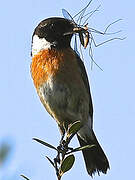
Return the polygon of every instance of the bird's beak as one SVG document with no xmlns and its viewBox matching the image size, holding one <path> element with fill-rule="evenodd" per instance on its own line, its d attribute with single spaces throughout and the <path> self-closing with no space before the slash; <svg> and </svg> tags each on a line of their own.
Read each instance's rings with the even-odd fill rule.
<svg viewBox="0 0 135 180">
<path fill-rule="evenodd" d="M 86 48 L 89 42 L 89 33 L 88 29 L 87 24 L 83 27 L 78 27 L 80 26 L 76 27 L 78 26 L 75 27 L 69 32 L 64 33 L 63 36 L 77 34 L 75 33 L 79 34 L 79 38 L 81 43 L 84 48 Z"/>
<path fill-rule="evenodd" d="M 87 30 L 85 26 L 83 27 L 78 27 L 80 26 L 76 27 L 78 26 L 75 27 L 70 31 L 63 34 L 64 36 L 78 33 L 78 34 L 81 33 L 85 33 Z"/>
<path fill-rule="evenodd" d="M 63 36 L 72 35 L 76 33 L 73 31 L 69 31 L 71 32 L 67 32 L 63 34 Z"/>
</svg>

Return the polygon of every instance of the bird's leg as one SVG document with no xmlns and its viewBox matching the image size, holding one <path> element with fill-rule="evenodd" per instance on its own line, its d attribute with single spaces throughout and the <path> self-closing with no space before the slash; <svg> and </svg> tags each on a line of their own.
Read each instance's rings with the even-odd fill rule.
<svg viewBox="0 0 135 180">
<path fill-rule="evenodd" d="M 61 137 L 60 141 L 59 146 L 61 146 L 65 136 L 66 132 L 65 127 L 64 129 L 63 123 L 62 125 L 58 125 L 59 129 L 60 129 Z"/>
<path fill-rule="evenodd" d="M 56 175 L 57 173 L 58 167 L 57 162 L 59 165 L 61 161 L 60 154 L 62 154 L 63 148 L 63 144 L 65 133 L 66 132 L 62 130 L 61 133 L 62 131 L 62 135 L 60 141 L 60 142 L 57 148 L 58 152 L 57 150 L 58 153 L 56 157 L 57 158 L 54 158 L 55 167 L 56 171 Z"/>
<path fill-rule="evenodd" d="M 56 160 L 56 162 L 60 164 L 62 160 L 63 160 L 65 156 L 68 151 L 72 151 L 74 149 L 70 147 L 68 147 L 68 146 L 70 142 L 74 135 L 74 134 L 67 138 L 67 135 L 65 139 L 64 140 L 65 135 L 67 132 L 69 128 L 69 125 L 68 124 L 64 124 L 64 125 L 60 127 L 59 125 L 59 127 L 62 135 L 60 141 L 58 148 L 57 146 L 58 153 L 55 160 Z"/>
<path fill-rule="evenodd" d="M 60 145 L 63 144 L 64 136 L 65 136 L 65 132 L 63 133 L 62 134 L 60 142 Z"/>
</svg>

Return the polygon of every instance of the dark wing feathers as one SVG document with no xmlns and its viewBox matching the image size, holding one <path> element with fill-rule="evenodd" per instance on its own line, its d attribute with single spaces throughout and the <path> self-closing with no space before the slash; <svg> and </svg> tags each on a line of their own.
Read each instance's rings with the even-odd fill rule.
<svg viewBox="0 0 135 180">
<path fill-rule="evenodd" d="M 81 75 L 82 79 L 87 90 L 89 95 L 89 102 L 90 100 L 89 105 L 89 112 L 91 117 L 93 117 L 93 107 L 92 100 L 91 96 L 89 83 L 88 78 L 85 67 L 83 62 L 77 54 L 76 54 L 78 62 L 77 60 L 78 64 L 78 65 Z"/>
</svg>

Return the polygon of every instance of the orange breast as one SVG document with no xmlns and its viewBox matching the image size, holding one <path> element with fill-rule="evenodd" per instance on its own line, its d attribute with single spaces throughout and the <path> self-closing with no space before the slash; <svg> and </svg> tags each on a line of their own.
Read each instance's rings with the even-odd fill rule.
<svg viewBox="0 0 135 180">
<path fill-rule="evenodd" d="M 70 48 L 63 50 L 44 50 L 40 52 L 32 58 L 31 71 L 31 72 L 35 87 L 37 88 L 48 80 L 49 77 L 54 76 L 58 73 L 63 69 L 67 70 L 68 67 L 69 71 L 70 71 L 71 68 L 73 71 L 73 67 L 75 63 L 77 65 L 75 61 L 74 62 L 75 56 L 74 51 Z M 69 67 L 73 66 L 72 67 L 72 68 Z"/>
</svg>

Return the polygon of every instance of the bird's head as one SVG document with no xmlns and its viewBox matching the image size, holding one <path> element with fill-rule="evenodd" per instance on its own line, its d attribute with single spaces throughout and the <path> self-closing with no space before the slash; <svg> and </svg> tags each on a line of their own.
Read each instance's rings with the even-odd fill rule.
<svg viewBox="0 0 135 180">
<path fill-rule="evenodd" d="M 54 48 L 59 49 L 66 48 L 70 46 L 71 39 L 74 33 L 76 33 L 74 30 L 76 26 L 76 25 L 74 22 L 67 19 L 62 18 L 58 17 L 52 17 L 54 18 L 49 18 L 42 21 L 41 21 L 35 29 L 32 38 L 32 55 L 44 49 L 50 49 Z"/>
</svg>

